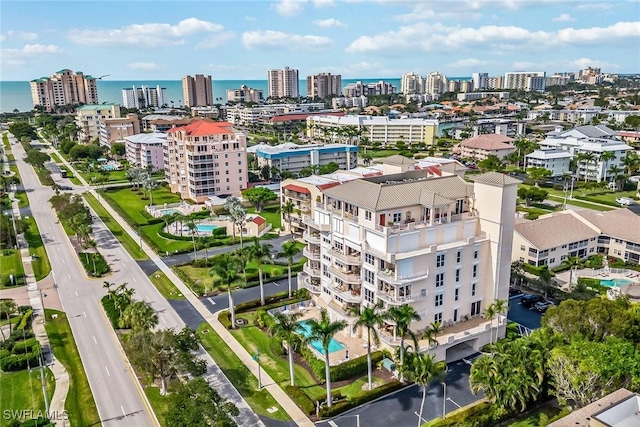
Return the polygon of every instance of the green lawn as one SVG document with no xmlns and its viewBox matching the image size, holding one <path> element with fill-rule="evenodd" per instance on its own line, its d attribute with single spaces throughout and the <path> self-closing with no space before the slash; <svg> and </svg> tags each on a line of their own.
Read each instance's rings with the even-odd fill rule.
<svg viewBox="0 0 640 427">
<path fill-rule="evenodd" d="M 584 201 L 582 201 L 575 199 L 567 199 L 567 204 L 570 205 L 581 207 L 594 210 L 603 211 L 607 211 L 615 209 L 614 207 L 609 207 L 598 205 Z M 561 196 L 550 195 L 549 198 L 556 201 L 563 201 L 565 197 Z"/>
<path fill-rule="evenodd" d="M 51 158 L 54 162 L 59 163 L 63 163 L 62 159 L 54 152 L 50 153 Z"/>
<path fill-rule="evenodd" d="M 109 189 L 102 193 L 110 203 L 114 203 L 131 218 L 132 222 L 141 225 L 146 225 L 148 218 L 141 213 L 145 211 L 145 206 L 151 201 L 142 199 L 143 194 L 138 194 L 130 188 L 120 188 L 116 189 Z M 171 192 L 167 187 L 160 187 L 153 191 L 153 201 L 154 205 L 161 205 L 165 203 L 173 203 L 180 202 L 180 196 Z"/>
<path fill-rule="evenodd" d="M 272 224 L 272 229 L 274 230 L 282 227 L 280 209 L 280 205 L 273 205 L 275 206 L 270 206 L 262 208 L 262 212 L 258 213 L 260 215 L 265 218 L 268 223 Z M 248 213 L 255 214 L 255 208 L 252 207 L 247 210 Z"/>
<path fill-rule="evenodd" d="M 20 251 L 11 249 L 6 249 L 1 251 L 0 252 L 0 289 L 10 288 L 2 285 L 8 280 L 10 275 L 14 275 L 15 278 L 24 276 L 24 271 Z"/>
<path fill-rule="evenodd" d="M 35 259 L 31 260 L 36 281 L 38 281 L 45 277 L 50 273 L 51 269 L 47 254 L 35 220 L 31 217 L 27 218 L 23 216 L 22 220 L 26 226 L 24 235 L 29 245 L 29 249 L 30 253 L 35 255 Z"/>
<path fill-rule="evenodd" d="M 168 239 L 159 235 L 159 231 L 164 227 L 164 223 L 159 223 L 157 224 L 148 225 L 140 227 L 142 234 L 158 248 L 159 253 L 163 254 L 166 252 L 172 253 L 175 251 L 185 251 L 194 249 L 191 241 L 185 240 L 178 240 Z"/>
<path fill-rule="evenodd" d="M 23 208 L 29 206 L 29 202 L 28 200 L 27 193 L 24 191 L 16 191 L 18 192 L 14 193 L 15 199 L 17 199 L 19 208 Z"/>
<path fill-rule="evenodd" d="M 165 426 L 165 418 L 164 414 L 167 412 L 168 408 L 167 396 L 161 396 L 159 387 L 151 386 L 144 387 L 145 395 L 146 395 L 159 422 L 161 426 Z"/>
<path fill-rule="evenodd" d="M 366 152 L 372 156 L 374 158 L 379 158 L 386 157 L 397 154 L 400 152 L 398 150 L 388 149 L 383 149 L 377 150 L 371 149 L 367 149 Z"/>
<path fill-rule="evenodd" d="M 152 282 L 161 294 L 165 299 L 172 299 L 176 300 L 185 299 L 185 297 L 162 271 L 158 270 L 149 276 L 150 281 Z"/>
<path fill-rule="evenodd" d="M 14 420 L 10 411 L 35 411 L 31 414 L 36 417 L 38 410 L 45 414 L 45 408 L 39 369 L 33 369 L 32 371 L 26 370 L 14 372 L 0 372 L 0 407 L 3 411 L 0 421 L 0 427 L 10 426 Z M 53 374 L 47 367 L 45 370 L 47 395 L 50 401 L 55 388 L 55 382 Z"/>
<path fill-rule="evenodd" d="M 288 421 L 290 418 L 273 397 L 264 389 L 260 390 L 258 386 L 258 381 L 245 365 L 241 362 L 239 358 L 207 323 L 202 323 L 197 331 L 203 346 L 225 374 L 230 381 L 244 398 L 252 409 L 257 414 L 283 421 Z M 276 407 L 278 410 L 273 413 L 269 413 L 266 409 Z"/>
<path fill-rule="evenodd" d="M 596 202 L 615 203 L 616 198 L 621 197 L 627 197 L 635 200 L 636 196 L 636 191 L 619 191 L 613 192 L 609 190 L 604 191 L 600 190 L 592 193 L 587 193 L 586 196 Z M 575 196 L 575 190 L 574 193 Z"/>
<path fill-rule="evenodd" d="M 58 361 L 63 364 L 69 374 L 70 382 L 70 387 L 65 403 L 65 409 L 68 413 L 71 425 L 86 426 L 97 425 L 101 423 L 89 384 L 65 313 L 60 311 L 47 309 L 45 326 L 53 352 Z M 52 314 L 57 314 L 57 318 L 51 318 Z"/>
<path fill-rule="evenodd" d="M 7 151 L 10 151 L 11 149 L 10 144 L 9 142 L 7 133 L 5 132 L 2 137 L 3 141 L 3 143 Z"/>
<path fill-rule="evenodd" d="M 122 227 L 106 210 L 96 199 L 91 193 L 84 193 L 83 195 L 88 203 L 122 245 L 133 258 L 137 260 L 149 260 L 148 256 L 140 248 L 139 243 L 133 240 Z"/>
</svg>

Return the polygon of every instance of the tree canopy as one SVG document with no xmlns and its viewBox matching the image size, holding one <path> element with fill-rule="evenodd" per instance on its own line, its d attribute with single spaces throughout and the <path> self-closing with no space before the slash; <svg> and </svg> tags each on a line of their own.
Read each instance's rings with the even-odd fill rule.
<svg viewBox="0 0 640 427">
<path fill-rule="evenodd" d="M 520 199 L 524 200 L 526 205 L 529 206 L 531 202 L 542 203 L 546 199 L 548 195 L 548 191 L 542 189 L 537 187 L 522 187 L 518 189 L 517 194 Z"/>
<path fill-rule="evenodd" d="M 263 187 L 252 187 L 242 192 L 243 197 L 252 204 L 255 208 L 257 212 L 261 212 L 264 205 L 266 203 L 277 199 L 277 195 L 272 191 L 267 188 Z"/>
</svg>

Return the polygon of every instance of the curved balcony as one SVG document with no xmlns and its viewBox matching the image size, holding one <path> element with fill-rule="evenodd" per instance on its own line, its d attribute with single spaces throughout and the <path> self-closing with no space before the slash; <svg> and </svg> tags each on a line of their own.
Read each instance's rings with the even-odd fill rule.
<svg viewBox="0 0 640 427">
<path fill-rule="evenodd" d="M 321 258 L 320 251 L 313 251 L 309 250 L 305 247 L 302 252 L 303 256 L 310 260 L 314 260 L 319 261 Z"/>
<path fill-rule="evenodd" d="M 318 279 L 321 275 L 321 273 L 320 269 L 314 269 L 308 266 L 308 262 L 303 265 L 303 272 L 312 277 L 318 277 Z"/>
<path fill-rule="evenodd" d="M 416 301 L 427 298 L 428 294 L 425 289 L 421 293 L 417 294 L 413 294 L 406 296 L 398 296 L 393 294 L 380 291 L 376 292 L 376 296 L 381 300 L 389 304 L 396 305 L 401 305 L 415 302 Z"/>
<path fill-rule="evenodd" d="M 337 285 L 333 284 L 331 287 L 331 290 L 344 301 L 348 303 L 359 303 L 362 301 L 361 294 L 362 294 L 361 289 L 349 289 L 344 285 Z"/>
<path fill-rule="evenodd" d="M 308 215 L 304 215 L 306 216 L 303 216 L 303 223 L 315 229 L 322 231 L 330 231 L 330 224 L 322 224 L 316 223 L 312 217 Z"/>
<path fill-rule="evenodd" d="M 329 266 L 329 271 L 337 277 L 342 280 L 346 283 L 353 284 L 361 284 L 361 279 L 360 274 L 356 274 L 352 272 L 347 272 L 333 266 Z"/>
<path fill-rule="evenodd" d="M 429 274 L 429 269 L 423 272 L 417 273 L 410 275 L 399 275 L 393 270 L 385 269 L 387 270 L 378 270 L 377 274 L 379 279 L 390 284 L 403 284 L 412 282 L 427 278 L 428 278 Z"/>
<path fill-rule="evenodd" d="M 352 307 L 347 304 L 341 304 L 333 300 L 328 303 L 328 308 L 335 313 L 342 317 L 343 319 L 348 321 L 356 317 L 357 317 L 355 311 L 352 311 Z"/>
<path fill-rule="evenodd" d="M 306 230 L 303 234 L 303 239 L 308 242 L 314 244 L 319 244 L 321 243 L 321 239 L 320 234 L 316 233 L 318 235 L 312 235 L 315 233 L 311 233 L 307 231 Z"/>
<path fill-rule="evenodd" d="M 302 284 L 302 287 L 308 290 L 314 294 L 319 295 L 321 291 L 321 287 L 318 279 L 311 280 L 313 279 L 309 276 L 302 273 L 298 273 L 298 284 Z"/>
<path fill-rule="evenodd" d="M 361 262 L 361 257 L 360 255 L 354 256 L 356 255 L 348 255 L 341 252 L 335 249 L 331 249 L 329 253 L 337 259 L 347 264 L 354 265 L 359 265 Z"/>
</svg>

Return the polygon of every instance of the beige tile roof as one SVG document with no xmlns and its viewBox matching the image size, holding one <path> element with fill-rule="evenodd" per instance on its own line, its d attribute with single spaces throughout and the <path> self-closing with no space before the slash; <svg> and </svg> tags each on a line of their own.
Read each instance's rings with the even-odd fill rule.
<svg viewBox="0 0 640 427">
<path fill-rule="evenodd" d="M 602 234 L 615 238 L 640 244 L 640 217 L 630 210 L 626 208 L 621 208 L 615 210 L 600 212 L 585 210 L 575 212 L 584 218 L 595 226 L 600 229 Z"/>
<path fill-rule="evenodd" d="M 497 172 L 487 172 L 482 174 L 474 175 L 470 176 L 469 178 L 476 182 L 493 185 L 502 186 L 520 184 L 522 181 L 505 174 Z"/>
<path fill-rule="evenodd" d="M 602 398 L 582 408 L 577 410 L 566 416 L 550 424 L 549 427 L 588 427 L 592 425 L 591 422 L 593 415 L 634 395 L 631 391 L 621 388 Z"/>
<path fill-rule="evenodd" d="M 587 225 L 579 219 L 568 213 L 561 213 L 544 218 L 515 224 L 513 230 L 539 250 L 544 250 L 582 240 L 598 237 L 600 233 Z"/>
<path fill-rule="evenodd" d="M 415 179 L 404 181 L 398 179 L 403 175 L 389 175 L 388 178 L 396 178 L 396 180 L 380 181 L 383 177 L 377 179 L 360 179 L 348 182 L 323 191 L 326 196 L 347 202 L 362 208 L 374 211 L 378 211 L 420 205 L 423 201 L 440 206 L 448 199 L 450 203 L 457 199 L 473 194 L 473 187 L 456 175 L 444 177 L 425 179 Z"/>
<path fill-rule="evenodd" d="M 459 143 L 463 147 L 479 149 L 490 151 L 495 150 L 512 149 L 515 147 L 510 144 L 514 139 L 504 135 L 494 134 L 482 134 L 475 137 L 469 138 Z"/>
<path fill-rule="evenodd" d="M 400 155 L 393 155 L 382 159 L 382 162 L 385 164 L 401 166 L 406 165 L 414 164 L 418 163 L 414 160 Z"/>
</svg>

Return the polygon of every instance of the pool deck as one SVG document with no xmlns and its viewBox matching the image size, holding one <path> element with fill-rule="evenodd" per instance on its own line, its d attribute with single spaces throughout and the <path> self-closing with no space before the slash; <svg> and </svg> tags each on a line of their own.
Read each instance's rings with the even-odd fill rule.
<svg viewBox="0 0 640 427">
<path fill-rule="evenodd" d="M 603 280 L 627 280 L 632 283 L 619 286 L 621 293 L 630 297 L 630 299 L 640 301 L 640 272 L 632 270 L 612 269 L 613 271 L 606 272 L 602 269 L 582 269 L 577 272 L 578 277 L 585 277 Z M 563 290 L 568 290 L 570 275 L 570 271 L 564 271 L 556 275 L 555 279 Z"/>
</svg>

